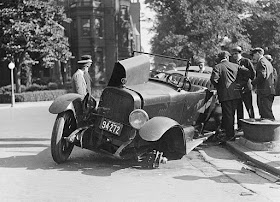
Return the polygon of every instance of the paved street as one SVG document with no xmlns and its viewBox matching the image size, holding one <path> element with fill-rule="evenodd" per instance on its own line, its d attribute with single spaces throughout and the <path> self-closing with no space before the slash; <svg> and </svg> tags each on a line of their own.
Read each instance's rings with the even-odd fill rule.
<svg viewBox="0 0 280 202">
<path fill-rule="evenodd" d="M 50 149 L 50 137 L 53 124 L 56 116 L 49 114 L 47 110 L 50 102 L 45 102 L 38 104 L 24 104 L 18 103 L 15 108 L 0 107 L 1 128 L 0 139 L 0 179 L 1 201 L 193 201 L 261 201 L 279 201 L 280 193 L 280 186 L 256 175 L 244 168 L 244 164 L 223 147 L 213 146 L 200 147 L 180 160 L 171 161 L 155 170 L 145 170 L 134 167 L 124 162 L 107 158 L 90 151 L 75 147 L 68 162 L 64 164 L 58 165 L 52 160 Z"/>
</svg>

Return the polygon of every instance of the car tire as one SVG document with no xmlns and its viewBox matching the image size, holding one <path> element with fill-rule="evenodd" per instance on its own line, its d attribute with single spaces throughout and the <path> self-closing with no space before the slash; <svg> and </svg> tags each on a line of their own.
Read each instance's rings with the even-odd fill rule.
<svg viewBox="0 0 280 202">
<path fill-rule="evenodd" d="M 76 123 L 76 121 L 72 112 L 70 111 L 59 113 L 55 121 L 53 128 L 51 140 L 51 152 L 53 159 L 56 163 L 62 163 L 66 161 L 70 155 L 73 149 L 74 145 L 75 144 L 66 141 L 64 137 L 67 137 L 77 128 Z"/>
</svg>

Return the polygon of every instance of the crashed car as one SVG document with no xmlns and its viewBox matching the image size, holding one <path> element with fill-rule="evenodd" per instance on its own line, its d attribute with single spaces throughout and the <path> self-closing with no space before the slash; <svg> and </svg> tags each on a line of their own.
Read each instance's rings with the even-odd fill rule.
<svg viewBox="0 0 280 202">
<path fill-rule="evenodd" d="M 61 163 L 67 160 L 74 146 L 108 154 L 112 157 L 120 159 L 133 159 L 137 165 L 150 168 L 157 168 L 160 164 L 172 159 L 179 159 L 190 152 L 194 148 L 200 144 L 213 134 L 213 132 L 209 132 L 204 135 L 202 130 L 197 128 L 196 121 L 200 114 L 204 112 L 206 108 L 210 108 L 215 104 L 213 93 L 208 88 L 198 85 L 192 85 L 187 76 L 175 74 L 169 74 L 164 81 L 156 78 L 150 78 L 150 71 L 152 63 L 150 58 L 144 54 L 120 61 L 115 64 L 112 74 L 107 86 L 105 87 L 99 100 L 92 98 L 88 95 L 84 97 L 78 94 L 71 93 L 59 97 L 53 102 L 49 108 L 49 112 L 57 115 L 53 128 L 51 140 L 51 151 L 54 162 Z"/>
</svg>

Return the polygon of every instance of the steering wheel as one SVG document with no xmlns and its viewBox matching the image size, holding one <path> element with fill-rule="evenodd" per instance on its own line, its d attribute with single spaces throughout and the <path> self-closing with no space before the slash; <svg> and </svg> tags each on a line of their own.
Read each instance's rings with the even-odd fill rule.
<svg viewBox="0 0 280 202">
<path fill-rule="evenodd" d="M 179 88 L 189 91 L 191 88 L 191 83 L 188 78 L 179 73 L 172 73 L 167 76 L 166 81 L 168 83 L 170 83 L 178 87 Z"/>
</svg>

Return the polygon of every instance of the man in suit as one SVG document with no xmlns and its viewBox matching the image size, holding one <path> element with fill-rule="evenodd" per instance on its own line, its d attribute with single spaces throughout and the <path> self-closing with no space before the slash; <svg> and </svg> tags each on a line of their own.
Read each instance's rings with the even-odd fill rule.
<svg viewBox="0 0 280 202">
<path fill-rule="evenodd" d="M 251 54 L 253 58 L 257 63 L 256 64 L 256 78 L 252 81 L 252 85 L 256 88 L 257 98 L 257 104 L 259 111 L 260 117 L 264 119 L 268 119 L 275 120 L 272 110 L 272 105 L 274 100 L 275 90 L 273 74 L 273 67 L 271 63 L 263 56 L 265 51 L 261 48 L 256 48 L 251 51 Z"/>
<path fill-rule="evenodd" d="M 240 119 L 243 119 L 244 117 L 243 103 L 244 103 L 247 111 L 250 118 L 255 118 L 255 117 L 252 100 L 252 87 L 251 82 L 255 77 L 255 71 L 253 65 L 249 59 L 242 56 L 242 48 L 239 46 L 237 46 L 232 49 L 232 54 L 233 62 L 248 69 L 248 73 L 240 71 L 238 74 L 237 79 L 237 83 L 239 84 L 239 88 L 241 96 L 241 99 L 239 103 L 238 102 L 237 112 L 238 126 L 238 130 L 241 130 L 241 126 Z"/>
<path fill-rule="evenodd" d="M 203 58 L 199 58 L 201 59 L 198 59 L 198 66 L 199 68 L 198 73 L 204 73 L 209 74 L 212 72 L 207 71 L 205 65 L 205 60 Z"/>
<path fill-rule="evenodd" d="M 74 74 L 72 77 L 72 84 L 73 92 L 84 96 L 88 93 L 92 94 L 91 93 L 91 79 L 89 74 L 88 71 L 89 68 L 92 64 L 91 56 L 89 55 L 86 55 L 82 56 L 80 61 L 78 61 L 78 69 Z"/>
<path fill-rule="evenodd" d="M 222 110 L 222 126 L 225 130 L 226 136 L 220 140 L 223 142 L 230 140 L 234 140 L 234 118 L 235 112 L 237 108 L 238 103 L 241 98 L 239 91 L 236 89 L 238 88 L 236 79 L 240 65 L 229 62 L 230 53 L 226 51 L 223 51 L 218 54 L 218 59 L 219 63 L 213 68 L 212 73 L 210 78 L 211 82 L 217 90 L 218 98 L 221 104 Z"/>
</svg>

